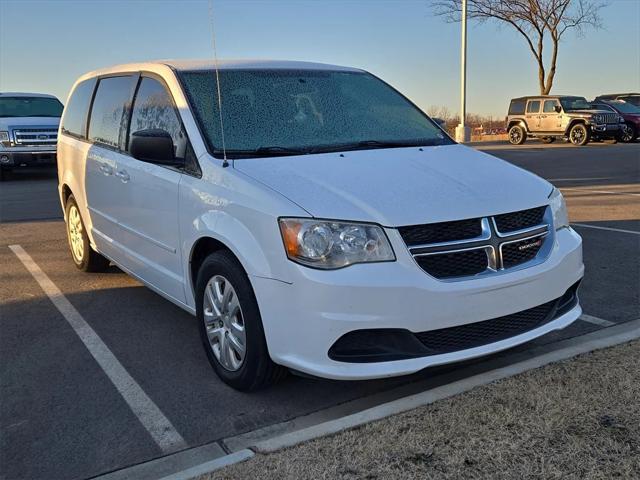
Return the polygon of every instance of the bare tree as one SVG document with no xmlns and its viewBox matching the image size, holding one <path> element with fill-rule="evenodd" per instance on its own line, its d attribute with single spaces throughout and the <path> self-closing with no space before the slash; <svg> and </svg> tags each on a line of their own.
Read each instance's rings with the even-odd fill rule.
<svg viewBox="0 0 640 480">
<path fill-rule="evenodd" d="M 512 26 L 524 37 L 530 50 L 537 62 L 540 93 L 544 95 L 550 93 L 556 72 L 559 46 L 561 38 L 571 28 L 581 34 L 585 28 L 601 28 L 601 21 L 599 12 L 606 4 L 597 0 L 467 0 L 467 17 L 481 21 L 494 20 Z M 433 0 L 436 14 L 445 17 L 448 21 L 455 22 L 460 21 L 462 0 Z M 543 54 L 546 41 L 551 41 L 551 53 L 546 66 Z"/>
</svg>

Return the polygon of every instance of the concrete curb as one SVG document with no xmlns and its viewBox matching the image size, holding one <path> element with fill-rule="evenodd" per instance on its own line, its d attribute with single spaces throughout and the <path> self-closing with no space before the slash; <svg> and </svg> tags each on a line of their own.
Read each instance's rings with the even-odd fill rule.
<svg viewBox="0 0 640 480">
<path fill-rule="evenodd" d="M 244 449 L 224 456 L 211 461 L 207 462 L 168 476 L 163 477 L 158 480 L 186 480 L 208 473 L 212 472 L 233 464 L 245 461 L 251 458 L 255 455 L 254 452 L 248 449 Z"/>
<path fill-rule="evenodd" d="M 424 392 L 393 401 L 350 415 L 258 442 L 253 448 L 256 452 L 267 453 L 325 436 L 423 406 L 467 391 L 477 387 L 555 362 L 571 358 L 580 354 L 616 345 L 640 338 L 640 319 L 605 329 L 609 335 L 583 341 L 594 334 L 575 337 L 571 345 L 504 367 L 477 375 Z"/>
</svg>

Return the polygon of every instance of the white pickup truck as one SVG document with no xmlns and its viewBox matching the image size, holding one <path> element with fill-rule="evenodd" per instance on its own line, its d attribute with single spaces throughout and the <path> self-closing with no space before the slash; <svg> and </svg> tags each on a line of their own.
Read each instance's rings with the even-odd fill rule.
<svg viewBox="0 0 640 480">
<path fill-rule="evenodd" d="M 55 97 L 50 95 L 33 93 L 18 93 L 0 92 L 0 175 L 17 167 L 56 165 L 56 149 L 58 128 L 63 108 L 62 103 Z"/>
</svg>

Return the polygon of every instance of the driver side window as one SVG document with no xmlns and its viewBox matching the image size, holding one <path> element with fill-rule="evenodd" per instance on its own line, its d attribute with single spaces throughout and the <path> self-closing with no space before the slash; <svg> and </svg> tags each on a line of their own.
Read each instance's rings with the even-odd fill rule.
<svg viewBox="0 0 640 480">
<path fill-rule="evenodd" d="M 560 105 L 559 104 L 556 100 L 547 100 L 544 102 L 543 111 L 545 113 L 554 113 L 556 112 L 555 108 Z"/>
<path fill-rule="evenodd" d="M 135 98 L 129 131 L 129 144 L 132 134 L 140 130 L 159 129 L 167 131 L 173 140 L 174 154 L 177 159 L 184 159 L 186 155 L 188 140 L 169 93 L 161 82 L 153 78 L 143 77 L 139 85 Z"/>
</svg>

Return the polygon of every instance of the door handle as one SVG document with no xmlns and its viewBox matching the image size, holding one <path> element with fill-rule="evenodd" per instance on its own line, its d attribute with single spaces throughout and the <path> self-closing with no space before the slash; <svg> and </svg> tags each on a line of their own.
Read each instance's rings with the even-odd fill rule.
<svg viewBox="0 0 640 480">
<path fill-rule="evenodd" d="M 112 168 L 109 165 L 105 164 L 100 164 L 100 166 L 99 168 L 102 173 L 107 176 L 112 174 L 113 172 Z"/>
<path fill-rule="evenodd" d="M 121 169 L 123 170 L 120 170 L 116 171 L 115 176 L 119 178 L 123 183 L 127 183 L 129 181 L 130 177 L 126 170 Z"/>
</svg>

